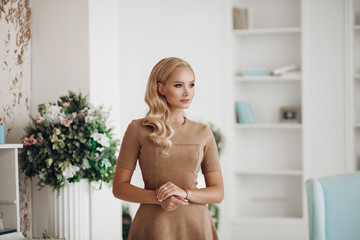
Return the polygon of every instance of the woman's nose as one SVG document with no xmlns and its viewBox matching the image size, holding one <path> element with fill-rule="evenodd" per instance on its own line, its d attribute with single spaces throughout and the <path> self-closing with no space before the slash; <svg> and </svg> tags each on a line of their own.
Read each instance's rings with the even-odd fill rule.
<svg viewBox="0 0 360 240">
<path fill-rule="evenodd" d="M 187 87 L 182 88 L 184 89 L 183 94 L 185 96 L 187 96 L 189 93 L 189 88 Z"/>
</svg>

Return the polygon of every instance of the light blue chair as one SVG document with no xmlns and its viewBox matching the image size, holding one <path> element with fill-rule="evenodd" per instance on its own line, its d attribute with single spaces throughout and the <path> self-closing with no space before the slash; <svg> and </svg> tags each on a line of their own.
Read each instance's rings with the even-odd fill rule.
<svg viewBox="0 0 360 240">
<path fill-rule="evenodd" d="M 355 173 L 353 174 L 344 174 L 335 176 L 325 177 L 318 179 L 310 179 L 306 181 L 306 187 L 308 204 L 309 232 L 310 240 L 360 240 L 360 173 Z"/>
</svg>

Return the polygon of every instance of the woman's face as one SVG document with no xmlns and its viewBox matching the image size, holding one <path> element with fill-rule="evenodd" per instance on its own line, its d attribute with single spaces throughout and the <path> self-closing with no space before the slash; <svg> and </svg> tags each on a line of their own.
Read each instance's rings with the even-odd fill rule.
<svg viewBox="0 0 360 240">
<path fill-rule="evenodd" d="M 165 85 L 158 83 L 158 87 L 160 94 L 164 95 L 170 108 L 178 108 L 185 109 L 189 108 L 190 104 L 191 103 L 195 93 L 195 77 L 192 71 L 187 67 L 178 67 L 173 70 Z"/>
</svg>

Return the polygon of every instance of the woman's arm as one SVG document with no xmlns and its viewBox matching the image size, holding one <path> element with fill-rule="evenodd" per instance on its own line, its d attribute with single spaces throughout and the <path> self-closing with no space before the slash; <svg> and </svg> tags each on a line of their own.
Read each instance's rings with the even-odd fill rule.
<svg viewBox="0 0 360 240">
<path fill-rule="evenodd" d="M 156 197 L 156 191 L 148 190 L 137 187 L 129 183 L 130 182 L 134 171 L 119 167 L 116 167 L 116 171 L 113 180 L 113 193 L 115 197 L 126 201 L 139 203 L 152 204 L 160 204 L 164 210 L 170 211 L 176 209 L 177 206 L 183 206 L 189 204 L 184 199 L 173 197 L 170 198 L 165 201 L 159 202 Z"/>
<path fill-rule="evenodd" d="M 188 189 L 188 200 L 192 202 L 201 204 L 220 203 L 223 201 L 224 197 L 224 188 L 222 175 L 221 171 L 216 171 L 212 172 L 206 173 L 204 175 L 205 178 L 206 188 L 198 189 Z"/>
<path fill-rule="evenodd" d="M 133 173 L 131 170 L 119 167 L 116 167 L 116 171 L 113 180 L 113 193 L 115 197 L 127 201 L 132 202 L 139 203 L 158 204 L 155 191 L 148 190 L 137 187 L 131 184 L 130 183 Z"/>
<path fill-rule="evenodd" d="M 198 189 L 186 189 L 188 193 L 188 200 L 194 203 L 202 204 L 217 203 L 221 203 L 224 197 L 224 188 L 222 175 L 221 171 L 215 171 L 213 172 L 205 173 L 204 175 L 206 184 L 206 188 Z M 170 182 L 163 185 L 158 189 L 157 194 L 160 201 L 166 199 L 170 196 L 175 196 L 173 195 L 184 197 L 186 196 L 186 192 L 174 184 Z"/>
</svg>

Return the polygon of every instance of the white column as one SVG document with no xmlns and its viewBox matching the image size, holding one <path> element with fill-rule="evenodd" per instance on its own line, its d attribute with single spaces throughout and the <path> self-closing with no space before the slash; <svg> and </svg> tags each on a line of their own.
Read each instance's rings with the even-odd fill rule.
<svg viewBox="0 0 360 240">
<path fill-rule="evenodd" d="M 120 63 L 120 26 L 119 12 L 120 4 L 118 0 L 89 0 L 89 34 L 90 78 L 89 83 L 90 101 L 97 106 L 102 104 L 107 108 L 111 107 L 110 116 L 108 126 L 114 127 L 117 139 L 120 137 L 120 79 L 119 75 Z M 122 222 L 121 201 L 117 199 L 113 196 L 111 188 L 104 183 L 100 191 L 91 191 L 91 240 L 104 239 L 122 239 Z"/>
</svg>

